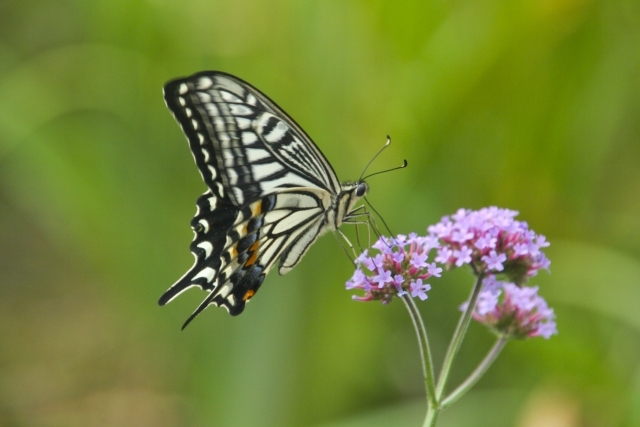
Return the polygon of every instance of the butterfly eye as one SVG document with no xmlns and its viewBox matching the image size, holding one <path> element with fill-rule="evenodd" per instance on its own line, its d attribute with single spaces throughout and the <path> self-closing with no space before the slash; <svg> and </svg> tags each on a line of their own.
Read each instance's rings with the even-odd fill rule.
<svg viewBox="0 0 640 427">
<path fill-rule="evenodd" d="M 361 183 L 359 183 L 356 188 L 355 193 L 357 197 L 362 197 L 366 194 L 368 189 L 367 185 L 363 182 Z"/>
</svg>

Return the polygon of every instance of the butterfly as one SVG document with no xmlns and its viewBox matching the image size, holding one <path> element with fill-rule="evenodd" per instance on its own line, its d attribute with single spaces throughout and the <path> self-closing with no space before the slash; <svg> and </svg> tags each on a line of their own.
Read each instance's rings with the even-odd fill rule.
<svg viewBox="0 0 640 427">
<path fill-rule="evenodd" d="M 303 129 L 267 96 L 248 83 L 234 76 L 219 71 L 204 71 L 191 76 L 170 81 L 164 87 L 164 98 L 167 106 L 181 127 L 188 141 L 197 166 L 208 189 L 197 200 L 197 213 L 190 223 L 195 235 L 190 247 L 195 259 L 194 265 L 160 297 L 159 305 L 163 306 L 190 287 L 197 286 L 209 294 L 183 325 L 183 329 L 209 305 L 224 306 L 232 316 L 242 313 L 246 304 L 257 292 L 270 269 L 279 261 L 278 271 L 282 276 L 294 268 L 318 237 L 328 231 L 340 232 L 341 223 L 355 222 L 364 212 L 354 206 L 368 191 L 368 185 L 361 179 L 355 182 L 340 183 L 330 163 Z"/>
</svg>

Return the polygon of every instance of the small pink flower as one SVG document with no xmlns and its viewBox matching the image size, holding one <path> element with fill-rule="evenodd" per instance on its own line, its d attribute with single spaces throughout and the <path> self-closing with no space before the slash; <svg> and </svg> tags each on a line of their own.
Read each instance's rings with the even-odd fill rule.
<svg viewBox="0 0 640 427">
<path fill-rule="evenodd" d="M 433 276 L 439 277 L 442 270 L 434 263 L 427 262 L 431 249 L 437 248 L 437 238 L 424 238 L 412 233 L 408 236 L 401 235 L 391 238 L 382 237 L 373 245 L 373 249 L 381 252 L 372 256 L 365 250 L 356 260 L 357 267 L 353 276 L 346 284 L 347 289 L 359 289 L 364 291 L 364 295 L 352 297 L 358 301 L 369 301 L 378 300 L 385 304 L 391 301 L 394 296 L 410 295 L 423 300 L 427 298 L 427 292 L 431 287 L 423 281 Z"/>
<path fill-rule="evenodd" d="M 490 254 L 484 256 L 481 258 L 486 264 L 488 270 L 501 271 L 504 269 L 503 264 L 507 258 L 505 254 L 501 253 L 502 254 L 497 254 L 495 250 L 491 250 Z"/>
<path fill-rule="evenodd" d="M 417 279 L 415 282 L 411 282 L 410 286 L 411 296 L 414 297 L 419 297 L 422 301 L 428 298 L 426 291 L 430 290 L 431 286 L 428 284 L 423 284 L 421 279 Z"/>
<path fill-rule="evenodd" d="M 499 271 L 511 281 L 521 285 L 530 277 L 536 275 L 539 269 L 548 269 L 549 261 L 540 250 L 549 245 L 544 236 L 538 235 L 527 227 L 527 223 L 514 220 L 518 213 L 512 210 L 490 207 L 475 211 L 460 209 L 450 217 L 445 216 L 438 224 L 428 227 L 429 237 L 439 239 L 441 245 L 435 260 L 444 264 L 448 268 L 470 264 L 476 274 L 488 274 Z"/>
<path fill-rule="evenodd" d="M 484 324 L 497 334 L 516 339 L 523 339 L 529 337 L 541 336 L 547 339 L 552 335 L 557 334 L 554 311 L 549 307 L 544 299 L 537 294 L 539 287 L 520 287 L 512 283 L 493 281 L 499 287 L 495 289 L 487 289 L 485 283 L 485 289 L 480 292 L 476 305 L 472 314 L 475 320 Z M 468 303 L 461 305 L 461 310 L 466 310 Z"/>
</svg>

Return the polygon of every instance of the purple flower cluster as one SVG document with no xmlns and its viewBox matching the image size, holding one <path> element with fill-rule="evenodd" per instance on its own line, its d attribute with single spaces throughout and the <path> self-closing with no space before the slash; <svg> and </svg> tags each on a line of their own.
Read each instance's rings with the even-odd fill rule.
<svg viewBox="0 0 640 427">
<path fill-rule="evenodd" d="M 544 299 L 537 294 L 539 287 L 520 287 L 512 283 L 497 281 L 491 277 L 484 280 L 484 288 L 480 293 L 474 310 L 472 314 L 473 318 L 479 322 L 484 324 L 499 335 L 505 335 L 511 338 L 520 339 L 531 337 L 541 336 L 547 339 L 552 335 L 557 334 L 554 311 L 549 307 Z M 461 306 L 462 311 L 467 310 L 468 302 Z"/>
<path fill-rule="evenodd" d="M 477 276 L 481 278 L 483 287 L 472 314 L 474 319 L 488 326 L 497 333 L 514 338 L 541 336 L 547 338 L 557 333 L 554 312 L 538 294 L 538 287 L 523 287 L 529 277 L 536 275 L 539 269 L 548 269 L 550 264 L 542 249 L 550 245 L 544 237 L 529 229 L 527 223 L 513 219 L 519 214 L 515 211 L 493 207 L 475 211 L 460 209 L 453 215 L 443 217 L 440 222 L 428 228 L 428 235 L 424 237 L 411 233 L 408 237 L 400 234 L 394 238 L 381 237 L 372 247 L 380 253 L 371 256 L 366 249 L 356 260 L 356 271 L 346 285 L 347 289 L 362 289 L 365 295 L 351 297 L 358 301 L 380 300 L 385 305 L 394 297 L 407 295 L 425 300 L 431 287 L 426 280 L 433 276 L 440 277 L 442 270 L 436 263 L 440 264 L 448 269 L 469 264 Z M 438 253 L 433 262 L 428 262 L 430 251 L 435 249 Z M 503 282 L 496 279 L 496 274 L 508 280 Z"/>
<path fill-rule="evenodd" d="M 495 207 L 490 207 L 475 211 L 460 209 L 452 216 L 445 216 L 438 224 L 428 227 L 429 239 L 439 239 L 438 253 L 435 261 L 443 264 L 448 268 L 470 264 L 476 274 L 504 274 L 512 283 L 523 284 L 530 277 L 535 275 L 539 269 L 548 269 L 550 263 L 541 249 L 550 245 L 544 237 L 529 229 L 527 223 L 513 219 L 519 212 Z"/>
<path fill-rule="evenodd" d="M 383 304 L 388 304 L 395 295 L 402 296 L 407 294 L 425 300 L 427 296 L 426 292 L 432 287 L 424 281 L 433 276 L 440 277 L 442 270 L 436 264 L 427 262 L 429 252 L 438 246 L 437 239 L 430 237 L 420 237 L 413 233 L 408 236 L 399 235 L 394 238 L 381 237 L 372 247 L 380 252 L 374 256 L 369 256 L 367 249 L 356 259 L 357 268 L 353 276 L 346 284 L 347 289 L 360 289 L 365 291 L 364 296 L 353 296 L 353 300 L 362 301 L 380 300 Z"/>
</svg>

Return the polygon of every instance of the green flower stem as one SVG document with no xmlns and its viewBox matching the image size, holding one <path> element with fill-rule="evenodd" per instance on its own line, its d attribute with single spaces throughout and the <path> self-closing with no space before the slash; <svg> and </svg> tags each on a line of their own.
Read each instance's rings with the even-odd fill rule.
<svg viewBox="0 0 640 427">
<path fill-rule="evenodd" d="M 435 427 L 436 425 L 437 418 L 440 410 L 438 407 L 433 406 L 429 406 L 423 426 L 424 427 Z"/>
<path fill-rule="evenodd" d="M 402 299 L 406 306 L 414 325 L 418 339 L 422 363 L 423 373 L 426 391 L 428 406 L 430 409 L 437 406 L 435 384 L 435 377 L 431 353 L 428 340 L 426 329 L 423 322 L 417 307 L 411 296 L 405 293 L 402 297 Z"/>
<path fill-rule="evenodd" d="M 446 398 L 441 401 L 440 406 L 441 410 L 445 409 L 461 397 L 473 387 L 496 359 L 504 347 L 508 340 L 505 336 L 501 336 L 484 359 L 468 378 L 450 394 Z"/>
<path fill-rule="evenodd" d="M 483 273 L 479 273 L 471 294 L 467 308 L 461 317 L 456 328 L 445 357 L 436 388 L 436 402 L 440 401 L 444 392 L 454 359 L 458 352 L 471 320 L 471 316 L 476 304 L 478 296 L 482 287 L 482 282 L 485 277 Z"/>
</svg>

